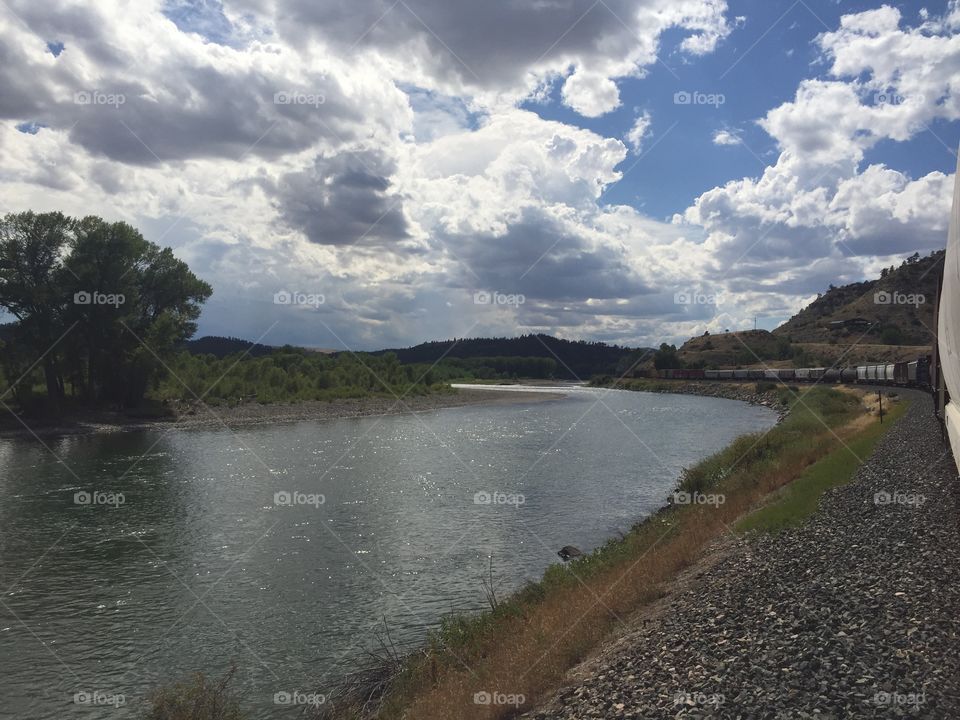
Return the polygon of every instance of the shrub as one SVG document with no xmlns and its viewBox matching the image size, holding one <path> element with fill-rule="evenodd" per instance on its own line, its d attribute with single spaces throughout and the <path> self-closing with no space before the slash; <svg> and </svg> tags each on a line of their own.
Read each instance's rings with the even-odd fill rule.
<svg viewBox="0 0 960 720">
<path fill-rule="evenodd" d="M 150 695 L 150 708 L 144 720 L 243 720 L 235 694 L 228 687 L 236 671 L 236 666 L 232 666 L 219 681 L 211 682 L 203 673 L 197 673 L 191 683 L 177 683 L 171 687 L 158 689 Z"/>
</svg>

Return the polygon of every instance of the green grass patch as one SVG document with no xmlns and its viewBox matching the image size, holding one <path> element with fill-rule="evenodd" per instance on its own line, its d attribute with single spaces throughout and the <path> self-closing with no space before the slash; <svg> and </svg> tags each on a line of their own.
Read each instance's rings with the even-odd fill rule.
<svg viewBox="0 0 960 720">
<path fill-rule="evenodd" d="M 835 440 L 837 447 L 824 457 L 807 468 L 798 479 L 775 493 L 772 502 L 752 513 L 735 525 L 739 532 L 776 532 L 782 529 L 799 525 L 817 509 L 821 496 L 829 489 L 843 485 L 850 481 L 863 460 L 869 456 L 882 436 L 905 411 L 910 401 L 902 400 L 885 411 L 883 425 L 877 421 L 842 444 Z"/>
<path fill-rule="evenodd" d="M 683 472 L 679 489 L 689 493 L 702 492 L 722 486 L 728 493 L 743 485 L 750 485 L 756 477 L 762 476 L 783 460 L 783 456 L 791 454 L 804 454 L 820 442 L 818 437 L 829 428 L 839 427 L 857 416 L 862 411 L 859 401 L 856 397 L 822 386 L 793 393 L 784 388 L 780 392 L 780 403 L 790 410 L 785 420 L 769 431 L 741 436 L 727 447 Z"/>
</svg>

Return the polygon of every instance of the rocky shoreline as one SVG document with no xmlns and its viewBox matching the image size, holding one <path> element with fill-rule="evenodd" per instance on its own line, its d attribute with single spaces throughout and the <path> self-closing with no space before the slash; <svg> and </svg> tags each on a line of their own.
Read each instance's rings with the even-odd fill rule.
<svg viewBox="0 0 960 720">
<path fill-rule="evenodd" d="M 850 483 L 826 493 L 817 512 L 802 526 L 773 535 L 723 538 L 659 604 L 630 619 L 626 632 L 568 675 L 569 682 L 536 710 L 523 716 L 529 720 L 571 720 L 585 718 L 735 718 L 960 717 L 960 488 L 955 467 L 926 393 L 908 392 L 913 401 L 904 416 L 881 439 L 874 454 L 863 463 Z"/>
<path fill-rule="evenodd" d="M 648 386 L 634 387 L 619 385 L 610 385 L 612 389 L 669 394 L 684 394 L 728 399 L 746 402 L 750 404 L 761 405 L 776 410 L 780 415 L 780 420 L 785 416 L 787 411 L 779 402 L 775 391 L 757 392 L 758 381 L 742 382 L 733 382 L 715 381 L 711 382 L 691 380 L 665 380 L 652 383 Z"/>
<path fill-rule="evenodd" d="M 504 392 L 487 389 L 463 389 L 452 392 L 402 397 L 400 401 L 393 397 L 373 397 L 301 402 L 288 404 L 271 404 L 245 403 L 240 405 L 211 407 L 202 403 L 182 403 L 169 406 L 171 416 L 163 419 L 151 418 L 147 419 L 131 418 L 120 413 L 96 412 L 73 418 L 69 422 L 41 423 L 27 419 L 21 423 L 11 419 L 11 424 L 0 430 L 0 438 L 22 437 L 21 438 L 161 429 L 237 428 L 272 424 L 423 412 L 477 404 L 507 404 L 540 402 L 562 398 L 563 393 L 531 392 Z"/>
</svg>

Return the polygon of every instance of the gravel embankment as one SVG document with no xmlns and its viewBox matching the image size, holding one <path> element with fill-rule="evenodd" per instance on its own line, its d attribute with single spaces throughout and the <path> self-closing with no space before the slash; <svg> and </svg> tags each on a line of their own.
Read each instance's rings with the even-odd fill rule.
<svg viewBox="0 0 960 720">
<path fill-rule="evenodd" d="M 625 634 L 571 673 L 569 683 L 538 709 L 523 716 L 531 720 L 597 718 L 866 718 L 883 717 L 960 718 L 960 482 L 926 394 L 910 391 L 911 408 L 883 438 L 849 484 L 826 493 L 817 512 L 804 526 L 772 536 L 726 539 L 718 561 L 695 572 L 660 603 L 660 612 L 636 617 Z"/>
</svg>

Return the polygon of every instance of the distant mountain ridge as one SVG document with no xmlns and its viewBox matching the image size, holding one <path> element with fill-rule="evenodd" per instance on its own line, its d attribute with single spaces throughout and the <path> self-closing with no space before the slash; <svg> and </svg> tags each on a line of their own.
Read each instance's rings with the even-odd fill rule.
<svg viewBox="0 0 960 720">
<path fill-rule="evenodd" d="M 571 341 L 543 334 L 530 334 L 514 338 L 468 338 L 427 342 L 408 348 L 379 350 L 372 354 L 394 353 L 401 363 L 436 363 L 442 358 L 465 358 L 526 357 L 548 358 L 557 361 L 557 375 L 567 378 L 587 380 L 594 374 L 608 374 L 616 372 L 619 363 L 638 350 L 599 342 Z"/>
</svg>

